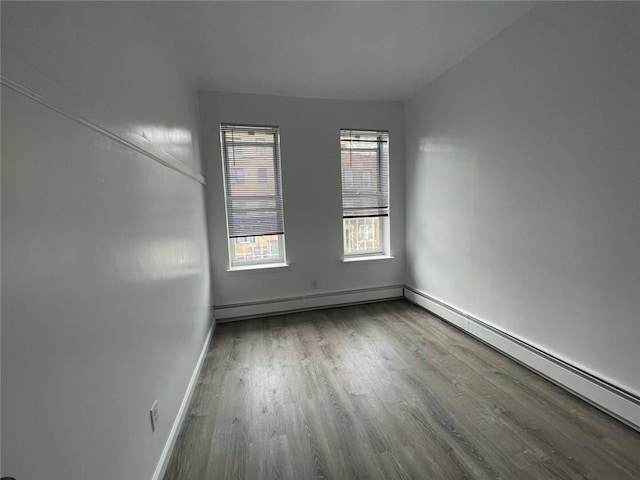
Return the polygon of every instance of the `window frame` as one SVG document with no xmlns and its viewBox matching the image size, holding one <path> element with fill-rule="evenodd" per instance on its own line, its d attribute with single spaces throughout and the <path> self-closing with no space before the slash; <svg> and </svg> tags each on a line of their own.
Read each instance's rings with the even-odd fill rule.
<svg viewBox="0 0 640 480">
<path fill-rule="evenodd" d="M 387 150 L 387 175 L 386 179 L 387 203 L 389 212 L 386 216 L 382 215 L 355 217 L 345 217 L 343 208 L 342 215 L 343 254 L 342 259 L 346 261 L 371 258 L 374 259 L 390 257 L 390 236 L 389 232 L 390 214 L 390 136 L 388 130 L 380 129 L 341 128 L 339 132 L 340 154 L 341 182 L 341 195 L 344 196 L 345 192 L 344 178 L 342 178 L 342 148 L 341 143 L 344 132 L 359 132 L 365 135 L 378 134 L 378 136 L 386 136 Z M 347 245 L 346 224 L 346 220 L 353 220 L 364 219 L 375 219 L 379 219 L 378 223 L 379 227 L 380 247 L 379 249 L 354 252 L 348 253 L 346 249 Z M 383 180 L 383 168 L 381 145 L 382 141 L 378 140 L 378 150 L 377 157 L 378 167 L 377 174 L 379 189 Z M 369 178 L 366 188 L 372 188 L 373 179 Z M 364 183 L 363 178 L 361 178 L 361 183 Z"/>
<path fill-rule="evenodd" d="M 225 218 L 227 233 L 227 244 L 229 264 L 229 270 L 251 267 L 286 266 L 286 255 L 284 221 L 284 204 L 282 182 L 282 167 L 280 149 L 280 126 L 270 125 L 242 124 L 238 123 L 221 123 L 219 127 L 222 167 L 222 176 L 225 210 Z M 227 182 L 230 178 L 227 174 L 227 169 L 237 167 L 229 167 L 228 148 L 228 143 L 225 138 L 224 128 L 237 127 L 241 129 L 266 128 L 274 130 L 273 155 L 273 165 L 274 175 L 278 177 L 274 179 L 276 193 L 273 197 L 279 197 L 282 207 L 282 233 L 267 235 L 251 235 L 240 237 L 231 237 L 230 232 L 228 198 L 228 187 Z M 278 236 L 278 257 L 267 258 L 239 259 L 235 252 L 235 239 L 254 239 L 262 236 Z M 250 244 L 254 241 L 245 241 L 241 244 Z M 264 144 L 264 142 L 256 141 L 256 144 Z"/>
</svg>

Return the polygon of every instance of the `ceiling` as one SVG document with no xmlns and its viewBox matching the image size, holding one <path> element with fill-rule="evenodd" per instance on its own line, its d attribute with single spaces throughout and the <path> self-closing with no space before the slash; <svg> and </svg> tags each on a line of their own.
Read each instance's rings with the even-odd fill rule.
<svg viewBox="0 0 640 480">
<path fill-rule="evenodd" d="M 175 47 L 188 68 L 193 69 L 199 87 L 227 91 L 324 98 L 398 100 L 404 99 L 454 65 L 475 49 L 532 8 L 534 2 L 408 2 L 388 1 L 384 2 L 232 2 L 178 3 L 166 5 L 163 18 L 170 21 L 165 27 L 174 32 Z"/>
<path fill-rule="evenodd" d="M 450 68 L 479 46 L 531 9 L 536 2 L 448 1 L 443 2 L 399 1 L 370 2 L 348 1 L 248 2 L 244 1 L 212 2 L 171 1 L 167 2 L 3 2 L 2 43 L 27 57 L 29 52 L 37 52 L 42 58 L 30 58 L 37 64 L 50 64 L 53 70 L 76 72 L 82 67 L 87 78 L 111 64 L 127 67 L 119 70 L 123 76 L 141 67 L 154 54 L 160 54 L 184 73 L 195 87 L 214 90 L 322 98 L 384 100 L 403 100 Z"/>
</svg>

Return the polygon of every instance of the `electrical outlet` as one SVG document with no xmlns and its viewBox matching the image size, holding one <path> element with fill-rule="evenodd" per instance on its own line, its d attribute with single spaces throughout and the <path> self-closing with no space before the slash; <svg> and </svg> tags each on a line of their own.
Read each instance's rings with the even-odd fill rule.
<svg viewBox="0 0 640 480">
<path fill-rule="evenodd" d="M 158 408 L 158 404 L 157 400 L 155 400 L 150 410 L 150 416 L 152 432 L 156 430 L 159 418 Z"/>
<path fill-rule="evenodd" d="M 311 288 L 315 290 L 316 289 L 318 288 L 318 281 L 314 279 L 314 280 L 311 281 Z"/>
</svg>

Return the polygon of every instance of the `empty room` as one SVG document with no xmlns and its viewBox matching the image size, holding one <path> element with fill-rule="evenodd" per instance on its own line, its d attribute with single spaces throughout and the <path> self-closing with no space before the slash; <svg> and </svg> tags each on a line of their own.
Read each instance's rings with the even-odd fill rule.
<svg viewBox="0 0 640 480">
<path fill-rule="evenodd" d="M 627 480 L 640 479 L 640 2 L 414 1 L 1 1 L 0 371 L 0 480 L 308 480 L 581 479 Z"/>
</svg>

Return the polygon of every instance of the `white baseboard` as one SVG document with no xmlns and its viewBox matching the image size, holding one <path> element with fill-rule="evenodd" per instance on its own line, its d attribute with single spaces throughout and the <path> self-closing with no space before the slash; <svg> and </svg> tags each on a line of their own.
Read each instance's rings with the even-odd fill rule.
<svg viewBox="0 0 640 480">
<path fill-rule="evenodd" d="M 556 357 L 530 344 L 476 318 L 430 295 L 411 287 L 405 286 L 404 297 L 413 303 L 431 312 L 527 367 L 556 384 L 597 407 L 640 432 L 640 398 L 632 393 L 622 389 L 578 367 Z"/>
<path fill-rule="evenodd" d="M 152 480 L 161 480 L 164 476 L 176 441 L 188 412 L 188 408 L 196 386 L 212 337 L 216 324 L 214 320 L 207 334 L 207 335 L 199 357 L 191 377 L 181 404 L 173 424 L 159 460 L 152 478 Z"/>
<path fill-rule="evenodd" d="M 387 300 L 403 297 L 403 286 L 395 285 L 337 292 L 332 292 L 285 298 L 261 301 L 215 306 L 215 317 L 219 323 L 257 317 L 338 306 Z"/>
</svg>

